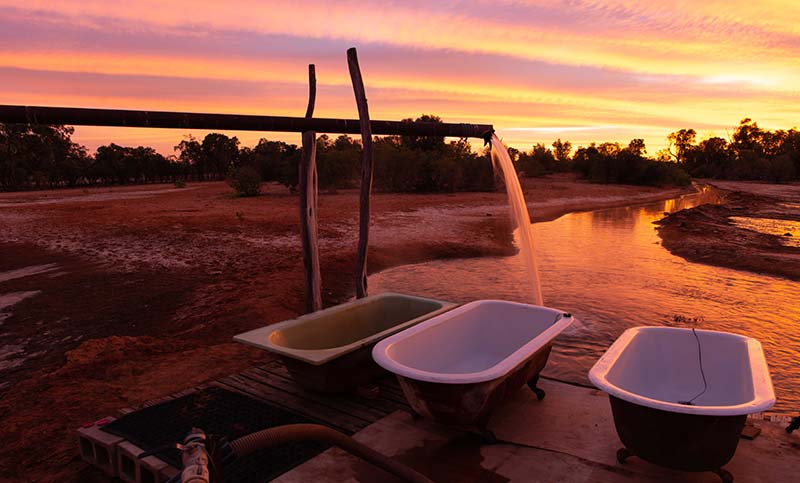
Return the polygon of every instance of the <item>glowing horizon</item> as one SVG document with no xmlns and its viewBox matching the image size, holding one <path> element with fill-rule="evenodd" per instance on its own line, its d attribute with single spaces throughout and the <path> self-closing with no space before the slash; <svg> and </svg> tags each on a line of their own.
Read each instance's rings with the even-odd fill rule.
<svg viewBox="0 0 800 483">
<path fill-rule="evenodd" d="M 650 154 L 665 146 L 667 133 L 683 128 L 696 128 L 700 138 L 715 135 L 726 137 L 742 118 L 750 117 L 771 130 L 797 127 L 800 113 L 800 62 L 800 4 L 791 1 L 767 0 L 754 5 L 743 0 L 641 4 L 632 0 L 577 0 L 558 6 L 544 0 L 423 2 L 288 0 L 230 2 L 221 10 L 211 0 L 175 1 L 138 0 L 110 6 L 101 0 L 28 1 L 24 4 L 0 0 L 0 77 L 0 103 L 301 116 L 306 109 L 306 64 L 318 65 L 317 116 L 357 118 L 344 55 L 348 47 L 357 46 L 373 119 L 399 119 L 434 113 L 449 122 L 491 123 L 509 145 L 525 150 L 538 141 L 549 145 L 557 138 L 570 140 L 574 146 L 607 141 L 625 143 L 636 137 L 645 139 Z M 76 127 L 75 140 L 92 149 L 101 144 L 151 145 L 167 155 L 188 131 Z M 248 146 L 261 137 L 299 142 L 299 136 L 276 133 L 232 133 Z"/>
</svg>

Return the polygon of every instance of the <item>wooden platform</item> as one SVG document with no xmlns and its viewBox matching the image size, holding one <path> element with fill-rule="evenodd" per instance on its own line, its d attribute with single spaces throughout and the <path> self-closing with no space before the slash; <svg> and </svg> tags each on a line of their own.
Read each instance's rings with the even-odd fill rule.
<svg viewBox="0 0 800 483">
<path fill-rule="evenodd" d="M 277 359 L 265 364 L 253 367 L 243 372 L 220 379 L 207 384 L 176 393 L 166 397 L 146 402 L 140 407 L 146 407 L 177 398 L 209 386 L 216 386 L 239 393 L 275 405 L 283 407 L 345 433 L 351 435 L 397 410 L 408 410 L 409 407 L 396 380 L 393 376 L 377 381 L 371 389 L 375 397 L 361 396 L 356 394 L 340 395 L 325 395 L 306 391 L 294 383 L 284 366 Z M 136 410 L 138 408 L 127 408 L 120 411 L 125 414 Z"/>
<path fill-rule="evenodd" d="M 393 376 L 380 380 L 364 395 L 324 395 L 309 392 L 296 385 L 280 361 L 272 361 L 203 385 L 142 405 L 149 406 L 211 386 L 217 386 L 294 411 L 356 438 L 374 449 L 413 467 L 437 481 L 476 481 L 499 482 L 513 481 L 616 482 L 681 481 L 717 483 L 719 479 L 711 473 L 692 474 L 665 470 L 633 457 L 625 466 L 616 462 L 615 453 L 620 445 L 613 423 L 607 395 L 594 389 L 542 378 L 539 385 L 547 391 L 546 400 L 539 402 L 526 387 L 498 410 L 489 425 L 503 443 L 486 446 L 474 435 L 453 430 L 423 419 L 413 419 L 401 390 Z M 788 417 L 764 417 L 759 415 L 747 423 L 761 434 L 754 440 L 741 439 L 736 455 L 727 467 L 741 481 L 791 481 L 800 465 L 800 431 L 788 436 L 784 430 Z M 386 474 L 336 448 L 332 448 L 275 480 L 286 483 L 306 481 L 333 482 L 396 481 Z M 121 412 L 136 411 L 130 408 Z"/>
</svg>

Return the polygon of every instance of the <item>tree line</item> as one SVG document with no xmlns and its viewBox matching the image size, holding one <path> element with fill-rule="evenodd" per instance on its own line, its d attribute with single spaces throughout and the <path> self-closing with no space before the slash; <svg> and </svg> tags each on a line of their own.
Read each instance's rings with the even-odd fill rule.
<svg viewBox="0 0 800 483">
<path fill-rule="evenodd" d="M 0 124 L 0 191 L 66 187 L 236 179 L 244 171 L 249 182 L 275 181 L 294 189 L 297 185 L 300 148 L 293 144 L 262 139 L 254 146 L 242 146 L 237 138 L 211 132 L 201 140 L 190 136 L 175 146 L 175 155 L 165 156 L 148 147 L 126 147 L 113 144 L 100 146 L 93 155 L 71 139 L 74 129 L 68 126 Z M 730 138 L 712 137 L 698 142 L 694 129 L 684 129 L 668 134 L 669 147 L 649 157 L 643 139 L 634 139 L 627 145 L 607 142 L 574 149 L 569 141 L 556 140 L 549 148 L 540 142 L 527 151 L 508 148 L 519 175 L 534 177 L 556 172 L 573 172 L 592 182 L 656 185 L 686 185 L 692 176 L 731 179 L 752 179 L 775 182 L 787 182 L 800 178 L 800 132 L 795 129 L 771 131 L 763 129 L 750 119 L 743 119 Z M 442 137 L 419 136 L 386 136 L 375 138 L 374 186 L 376 190 L 414 192 L 494 190 L 495 182 L 487 148 L 476 153 L 465 139 L 447 141 Z M 360 141 L 344 134 L 334 138 L 320 134 L 317 139 L 318 182 L 322 189 L 357 187 L 360 177 Z M 424 115 L 415 121 L 442 122 L 438 116 Z"/>
<path fill-rule="evenodd" d="M 759 180 L 780 183 L 800 179 L 800 132 L 796 129 L 770 131 L 762 128 L 749 118 L 744 118 L 734 131 L 730 140 L 719 137 L 713 137 L 697 142 L 695 129 L 685 129 L 672 133 L 668 137 L 670 147 L 664 152 L 660 153 L 660 158 L 674 161 L 683 166 L 690 175 L 698 177 Z"/>
</svg>

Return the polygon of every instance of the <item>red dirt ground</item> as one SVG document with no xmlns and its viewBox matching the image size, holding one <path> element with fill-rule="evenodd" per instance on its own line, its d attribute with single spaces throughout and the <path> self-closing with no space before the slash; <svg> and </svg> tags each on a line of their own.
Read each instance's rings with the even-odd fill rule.
<svg viewBox="0 0 800 483">
<path fill-rule="evenodd" d="M 264 353 L 230 342 L 234 334 L 301 314 L 304 304 L 297 198 L 281 187 L 267 186 L 265 195 L 249 199 L 234 199 L 224 183 L 205 183 L 178 190 L 166 185 L 156 186 L 0 194 L 0 295 L 23 291 L 40 292 L 12 306 L 0 309 L 0 462 L 0 481 L 104 481 L 79 460 L 74 431 L 82 423 L 243 369 L 267 357 Z M 440 258 L 513 254 L 504 192 L 443 194 L 374 194 L 369 272 L 400 264 Z M 348 299 L 353 293 L 358 197 L 354 190 L 320 194 L 320 241 L 324 301 L 327 306 Z M 524 188 L 536 219 L 554 218 L 563 213 L 675 196 L 679 190 L 590 184 L 563 176 L 525 181 Z M 48 272 L 2 281 L 2 273 L 42 264 L 57 264 Z"/>
</svg>

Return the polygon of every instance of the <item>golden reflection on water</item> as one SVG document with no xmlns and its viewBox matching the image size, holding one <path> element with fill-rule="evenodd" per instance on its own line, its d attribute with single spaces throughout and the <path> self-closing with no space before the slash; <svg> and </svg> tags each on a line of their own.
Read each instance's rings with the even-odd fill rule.
<svg viewBox="0 0 800 483">
<path fill-rule="evenodd" d="M 765 218 L 741 217 L 729 217 L 736 227 L 767 234 L 780 236 L 781 243 L 787 246 L 791 246 L 800 247 L 800 222 L 779 219 Z M 786 236 L 787 232 L 790 236 Z"/>
<path fill-rule="evenodd" d="M 545 373 L 555 377 L 587 383 L 586 373 L 612 342 L 627 328 L 644 325 L 689 326 L 696 323 L 702 328 L 751 335 L 763 343 L 778 398 L 777 411 L 796 411 L 800 404 L 800 373 L 797 369 L 800 351 L 800 283 L 785 279 L 690 262 L 671 254 L 662 247 L 653 222 L 670 212 L 718 200 L 715 190 L 706 190 L 701 193 L 647 205 L 569 214 L 550 222 L 533 224 L 538 243 L 540 274 L 545 304 L 574 313 L 581 321 L 559 337 Z M 389 290 L 440 298 L 456 302 L 465 302 L 481 298 L 495 298 L 530 302 L 527 274 L 521 260 L 515 257 L 437 261 L 395 268 L 370 276 L 370 285 L 376 293 Z"/>
</svg>

